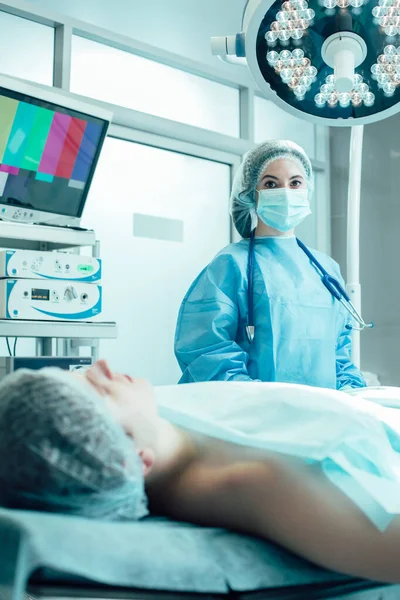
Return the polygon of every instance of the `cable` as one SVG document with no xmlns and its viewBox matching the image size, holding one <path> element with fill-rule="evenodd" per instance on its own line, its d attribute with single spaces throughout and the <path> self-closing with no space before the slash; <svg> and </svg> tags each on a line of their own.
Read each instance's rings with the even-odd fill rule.
<svg viewBox="0 0 400 600">
<path fill-rule="evenodd" d="M 13 351 L 13 355 L 15 358 L 16 354 L 16 351 L 18 339 L 17 336 L 14 341 Z"/>
<path fill-rule="evenodd" d="M 10 344 L 9 339 L 8 337 L 4 338 L 6 339 L 7 348 L 8 350 L 9 356 L 12 356 Z"/>
</svg>

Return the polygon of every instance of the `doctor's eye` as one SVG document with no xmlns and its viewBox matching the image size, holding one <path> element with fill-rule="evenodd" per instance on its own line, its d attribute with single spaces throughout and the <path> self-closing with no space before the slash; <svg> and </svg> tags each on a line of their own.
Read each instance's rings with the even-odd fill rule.
<svg viewBox="0 0 400 600">
<path fill-rule="evenodd" d="M 302 186 L 303 182 L 300 180 L 295 180 L 291 182 L 291 187 L 297 188 Z"/>
<path fill-rule="evenodd" d="M 273 189 L 277 187 L 277 183 L 275 181 L 269 180 L 264 182 L 264 187 L 267 189 Z"/>
</svg>

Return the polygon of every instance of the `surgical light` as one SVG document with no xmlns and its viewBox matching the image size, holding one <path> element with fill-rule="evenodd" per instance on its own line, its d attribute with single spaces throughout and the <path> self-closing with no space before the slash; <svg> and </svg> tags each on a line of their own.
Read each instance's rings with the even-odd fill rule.
<svg viewBox="0 0 400 600">
<path fill-rule="evenodd" d="M 247 64 L 251 74 L 264 95 L 286 111 L 314 122 L 334 126 L 348 126 L 371 123 L 395 114 L 400 108 L 400 0 L 248 0 L 245 7 L 241 32 L 235 35 L 212 39 L 212 52 L 221 57 L 235 59 Z"/>
</svg>

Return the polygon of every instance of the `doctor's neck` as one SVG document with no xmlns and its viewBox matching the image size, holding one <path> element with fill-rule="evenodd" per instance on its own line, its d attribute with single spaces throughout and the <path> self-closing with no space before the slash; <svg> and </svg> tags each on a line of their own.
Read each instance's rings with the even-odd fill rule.
<svg viewBox="0 0 400 600">
<path fill-rule="evenodd" d="M 255 237 L 292 237 L 294 234 L 294 228 L 287 232 L 283 232 L 273 228 L 267 225 L 259 219 L 257 226 L 255 230 Z"/>
</svg>

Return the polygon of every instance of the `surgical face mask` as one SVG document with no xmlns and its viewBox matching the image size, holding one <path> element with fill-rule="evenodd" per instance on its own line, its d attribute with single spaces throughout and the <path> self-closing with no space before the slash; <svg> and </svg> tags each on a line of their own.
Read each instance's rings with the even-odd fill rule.
<svg viewBox="0 0 400 600">
<path fill-rule="evenodd" d="M 287 232 L 299 225 L 311 212 L 308 197 L 308 190 L 304 189 L 298 190 L 294 190 L 286 188 L 281 188 L 270 190 L 263 190 L 259 191 L 257 213 L 260 219 L 268 226 L 282 232 Z"/>
</svg>

